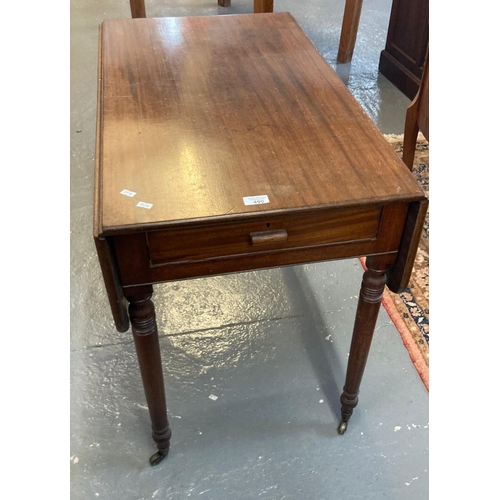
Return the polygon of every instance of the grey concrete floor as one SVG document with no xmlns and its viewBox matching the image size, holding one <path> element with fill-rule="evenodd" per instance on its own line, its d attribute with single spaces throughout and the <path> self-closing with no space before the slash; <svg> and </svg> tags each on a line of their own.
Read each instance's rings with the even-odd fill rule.
<svg viewBox="0 0 500 500">
<path fill-rule="evenodd" d="M 155 287 L 155 298 L 173 438 L 169 458 L 153 469 L 146 460 L 154 450 L 131 334 L 115 332 L 92 239 L 93 167 L 95 130 L 97 48 L 97 27 L 104 19 L 130 17 L 127 0 L 76 0 L 72 3 L 71 26 L 71 389 L 71 493 L 74 500 L 95 498 L 110 499 L 321 499 L 422 499 L 428 497 L 428 394 L 386 312 L 382 308 L 360 395 L 360 401 L 344 437 L 338 436 L 339 405 L 362 270 L 357 260 L 316 264 L 165 284 Z M 383 133 L 402 133 L 408 99 L 377 72 L 378 57 L 384 46 L 391 0 L 365 1 L 353 63 L 337 66 L 336 59 L 344 2 L 340 0 L 277 1 L 275 11 L 290 11 Z M 234 0 L 231 8 L 220 8 L 213 2 L 191 0 L 161 1 L 146 1 L 149 17 L 250 13 L 253 7 L 250 1 Z"/>
</svg>

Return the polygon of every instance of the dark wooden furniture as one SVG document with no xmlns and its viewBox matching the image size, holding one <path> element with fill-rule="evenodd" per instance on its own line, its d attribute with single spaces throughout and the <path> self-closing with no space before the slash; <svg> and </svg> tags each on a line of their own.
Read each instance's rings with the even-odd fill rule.
<svg viewBox="0 0 500 500">
<path fill-rule="evenodd" d="M 428 201 L 414 178 L 289 13 L 150 19 L 106 20 L 101 27 L 95 182 L 94 238 L 117 330 L 124 331 L 131 325 L 158 452 L 149 460 L 156 465 L 168 452 L 171 434 L 166 409 L 159 344 L 152 295 L 154 283 L 334 259 L 368 256 L 358 304 L 344 391 L 341 397 L 342 421 L 338 431 L 343 434 L 355 406 L 385 284 L 395 291 L 406 288 Z"/>
<path fill-rule="evenodd" d="M 393 0 L 385 49 L 381 52 L 379 64 L 379 71 L 410 99 L 414 98 L 419 88 L 429 41 L 429 0 Z"/>
<path fill-rule="evenodd" d="M 421 131 L 425 138 L 429 141 L 429 54 L 425 62 L 421 83 L 417 94 L 407 110 L 405 124 L 403 147 L 403 161 L 411 171 L 413 167 L 418 132 Z"/>
</svg>

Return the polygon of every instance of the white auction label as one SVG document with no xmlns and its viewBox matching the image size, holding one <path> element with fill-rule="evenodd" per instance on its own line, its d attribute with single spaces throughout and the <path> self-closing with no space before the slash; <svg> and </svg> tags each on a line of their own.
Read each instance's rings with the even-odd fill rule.
<svg viewBox="0 0 500 500">
<path fill-rule="evenodd" d="M 269 199 L 267 195 L 257 195 L 259 196 L 255 196 L 243 197 L 244 204 L 247 205 L 256 205 L 270 203 Z"/>
<path fill-rule="evenodd" d="M 120 194 L 130 197 L 134 197 L 136 194 L 135 192 L 125 189 L 121 191 Z"/>
<path fill-rule="evenodd" d="M 152 208 L 153 204 L 140 201 L 136 206 L 139 207 L 143 208 L 150 209 Z"/>
</svg>

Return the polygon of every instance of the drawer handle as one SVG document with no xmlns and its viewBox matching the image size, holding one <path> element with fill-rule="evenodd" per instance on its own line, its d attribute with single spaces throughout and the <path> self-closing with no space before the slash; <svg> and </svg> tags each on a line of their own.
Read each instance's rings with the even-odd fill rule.
<svg viewBox="0 0 500 500">
<path fill-rule="evenodd" d="M 284 229 L 280 229 L 278 230 L 272 230 L 257 232 L 250 233 L 251 244 L 254 246 L 256 245 L 260 245 L 278 243 L 286 242 L 288 237 L 287 231 Z"/>
</svg>

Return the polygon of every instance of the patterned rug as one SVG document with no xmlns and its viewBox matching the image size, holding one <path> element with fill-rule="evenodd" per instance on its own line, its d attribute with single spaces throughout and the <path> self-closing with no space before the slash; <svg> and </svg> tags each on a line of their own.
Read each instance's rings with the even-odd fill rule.
<svg viewBox="0 0 500 500">
<path fill-rule="evenodd" d="M 413 270 L 408 287 L 400 294 L 394 294 L 386 288 L 382 302 L 390 317 L 399 332 L 413 362 L 425 386 L 429 390 L 429 211 L 426 218 L 415 261 Z M 429 144 L 423 137 L 419 135 L 412 172 L 427 195 L 429 195 Z M 384 136 L 392 145 L 397 154 L 402 158 L 403 143 L 402 136 Z M 364 258 L 361 262 L 364 266 Z"/>
</svg>

